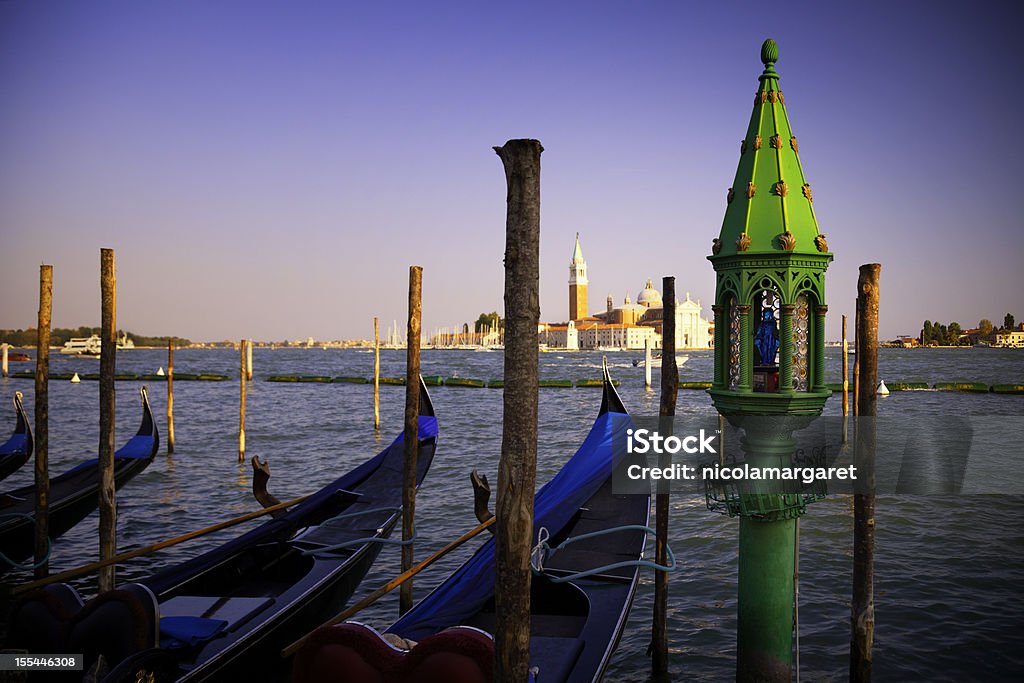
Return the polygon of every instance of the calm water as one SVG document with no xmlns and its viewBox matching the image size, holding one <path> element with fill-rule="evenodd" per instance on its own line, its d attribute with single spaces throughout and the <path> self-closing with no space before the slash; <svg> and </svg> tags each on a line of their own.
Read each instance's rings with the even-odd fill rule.
<svg viewBox="0 0 1024 683">
<path fill-rule="evenodd" d="M 879 681 L 935 680 L 1021 680 L 1024 675 L 1024 497 L 977 495 L 950 497 L 881 496 L 877 506 L 875 674 Z M 248 391 L 247 453 L 270 460 L 273 476 L 269 487 L 281 500 L 310 492 L 373 454 L 401 429 L 404 387 L 381 387 L 382 433 L 376 436 L 372 424 L 372 387 L 365 385 L 268 383 L 260 380 L 270 374 L 372 375 L 372 352 L 356 350 L 254 350 L 255 378 Z M 176 453 L 167 457 L 165 447 L 150 467 L 119 493 L 119 547 L 124 551 L 255 509 L 249 465 L 237 464 L 238 381 L 175 383 Z M 737 521 L 707 512 L 702 498 L 678 495 L 672 497 L 671 542 L 681 567 L 670 578 L 671 671 L 675 680 L 727 681 L 734 676 Z M 431 393 L 442 428 L 438 454 L 417 502 L 420 558 L 475 524 L 468 473 L 476 467 L 495 481 L 500 447 L 501 390 L 435 387 Z M 812 506 L 801 522 L 800 655 L 802 679 L 810 681 L 846 680 L 852 555 L 852 503 L 848 497 L 833 497 Z M 887 381 L 970 381 L 1024 383 L 1024 352 L 992 350 L 883 350 L 880 354 L 880 376 Z M 53 381 L 50 388 L 50 455 L 52 471 L 58 472 L 95 453 L 98 436 L 98 382 Z M 538 482 L 547 481 L 576 449 L 592 423 L 601 399 L 598 389 L 542 389 Z M 879 415 L 1024 415 L 1024 396 L 935 392 L 896 392 L 879 403 Z M 652 576 L 644 573 L 627 629 L 606 679 L 610 681 L 647 681 L 649 662 L 646 656 L 653 591 Z M 422 373 L 487 379 L 501 377 L 501 352 L 425 351 Z M 630 366 L 637 354 L 609 353 L 625 404 L 636 415 L 656 415 L 659 396 L 643 389 L 643 370 Z M 51 566 L 55 572 L 96 558 L 97 515 L 93 515 L 57 542 Z M 239 527 L 138 560 L 119 569 L 119 581 L 141 577 L 250 527 Z M 542 378 L 599 378 L 601 353 L 545 353 L 540 356 Z M 179 350 L 175 357 L 177 371 L 237 374 L 237 353 L 225 350 Z M 117 382 L 117 443 L 134 434 L 140 416 L 136 382 Z M 166 351 L 141 349 L 118 354 L 119 371 L 149 373 L 166 364 Z M 32 381 L 11 379 L 1 384 L 0 435 L 14 427 L 8 397 L 20 389 L 32 414 Z M 416 579 L 416 594 L 423 596 L 476 548 L 467 546 Z M 386 547 L 361 588 L 364 594 L 398 573 L 398 551 Z M 709 380 L 713 362 L 710 352 L 688 352 L 680 381 Z M 397 615 L 397 598 L 383 600 L 359 618 L 372 625 L 385 628 Z M 680 391 L 678 413 L 714 414 L 704 391 Z M 97 372 L 98 361 L 53 356 L 51 372 Z M 404 351 L 383 351 L 382 375 L 404 374 Z M 151 399 L 166 443 L 165 388 L 151 386 Z M 841 356 L 836 348 L 826 350 L 830 381 L 839 381 Z M 4 490 L 30 481 L 30 467 L 4 481 Z M 838 397 L 827 403 L 826 414 L 840 414 Z M 95 590 L 91 579 L 76 584 L 84 592 Z"/>
</svg>

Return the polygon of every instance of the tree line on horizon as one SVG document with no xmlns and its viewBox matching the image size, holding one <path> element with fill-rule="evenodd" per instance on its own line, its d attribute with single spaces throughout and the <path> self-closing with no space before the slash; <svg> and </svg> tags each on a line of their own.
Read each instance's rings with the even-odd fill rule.
<svg viewBox="0 0 1024 683">
<path fill-rule="evenodd" d="M 944 346 L 952 346 L 972 344 L 991 335 L 996 329 L 990 319 L 983 319 L 978 322 L 977 332 L 974 339 L 968 338 L 961 340 L 964 331 L 958 322 L 951 322 L 948 326 L 937 321 L 925 320 L 918 340 L 923 347 L 933 344 Z M 1015 326 L 1015 317 L 1008 312 L 1004 317 L 1003 326 L 998 330 L 1012 330 Z"/>
<path fill-rule="evenodd" d="M 89 327 L 84 326 L 75 328 L 55 328 L 51 329 L 50 346 L 62 346 L 69 340 L 73 338 L 87 338 L 101 333 L 101 327 Z M 34 347 L 37 343 L 37 331 L 34 327 L 23 330 L 0 329 L 0 343 L 7 343 L 12 346 L 23 347 Z M 125 335 L 137 346 L 166 346 L 169 340 L 173 341 L 176 347 L 191 346 L 191 341 L 187 339 L 178 337 L 151 337 L 118 330 L 116 335 L 120 338 Z"/>
</svg>

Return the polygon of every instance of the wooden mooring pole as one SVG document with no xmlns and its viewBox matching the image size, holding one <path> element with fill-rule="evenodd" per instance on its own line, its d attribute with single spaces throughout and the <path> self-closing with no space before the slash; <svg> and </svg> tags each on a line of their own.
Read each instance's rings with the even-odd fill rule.
<svg viewBox="0 0 1024 683">
<path fill-rule="evenodd" d="M 407 369 L 404 436 L 403 499 L 403 540 L 406 544 L 402 546 L 401 571 L 406 572 L 412 567 L 414 559 L 414 547 L 411 543 L 415 533 L 415 508 L 418 449 L 418 438 L 420 355 L 422 300 L 422 267 L 413 265 L 409 270 L 408 314 L 407 335 Z M 400 614 L 404 614 L 413 606 L 413 581 L 403 583 L 400 592 Z"/>
<path fill-rule="evenodd" d="M 174 427 L 173 404 L 173 385 L 174 363 L 174 344 L 172 339 L 168 339 L 168 369 L 166 378 L 167 394 L 167 424 L 168 428 L 167 451 L 168 454 L 173 454 L 174 450 Z"/>
<path fill-rule="evenodd" d="M 858 295 L 855 308 L 854 335 L 855 350 L 853 374 L 854 380 L 854 391 L 853 414 L 854 418 L 858 417 L 859 411 L 860 371 L 860 367 L 861 349 L 859 345 L 860 341 L 861 314 L 860 309 L 860 298 Z M 856 419 L 855 422 L 855 436 L 856 434 Z"/>
<path fill-rule="evenodd" d="M 875 426 L 873 418 L 877 415 L 877 394 L 878 370 L 877 365 L 880 264 L 861 265 L 858 282 L 858 318 L 856 348 L 860 379 L 857 395 L 858 414 L 864 424 L 858 424 L 855 442 L 855 461 L 857 466 L 859 485 L 864 492 L 854 494 L 854 556 L 851 618 L 850 683 L 868 683 L 872 678 L 872 653 L 874 622 L 873 588 L 874 578 L 875 513 L 874 472 Z"/>
<path fill-rule="evenodd" d="M 506 319 L 505 340 L 502 450 L 499 464 L 496 506 L 496 577 L 495 682 L 500 683 L 521 683 L 528 679 L 529 657 L 531 573 L 529 557 L 533 543 L 533 522 L 537 456 L 539 363 L 537 332 L 539 319 L 540 162 L 543 147 L 538 140 L 521 139 L 507 141 L 504 146 L 494 148 L 503 163 L 507 185 L 507 201 L 504 302 Z"/>
<path fill-rule="evenodd" d="M 678 369 L 676 359 L 676 338 L 675 323 L 676 319 L 675 278 L 667 275 L 663 280 L 663 311 L 660 419 L 659 433 L 664 436 L 672 434 L 672 421 L 675 415 L 678 391 Z M 652 658 L 652 669 L 655 679 L 664 679 L 668 673 L 668 633 L 667 624 L 669 576 L 667 572 L 659 571 L 655 573 L 655 599 L 654 603 L 651 650 Z M 668 482 L 660 481 L 655 501 L 656 515 L 656 539 L 655 562 L 663 566 L 668 566 L 669 499 Z M 671 466 L 671 455 L 662 455 L 659 459 L 659 467 Z"/>
<path fill-rule="evenodd" d="M 849 390 L 849 374 L 847 328 L 847 315 L 842 315 L 842 342 L 841 346 L 842 358 L 842 412 L 843 418 L 842 439 L 842 443 L 846 444 L 848 440 Z"/>
<path fill-rule="evenodd" d="M 116 505 L 114 471 L 115 433 L 115 387 L 117 334 L 116 319 L 116 287 L 115 254 L 113 249 L 101 249 L 101 344 L 99 396 L 100 400 L 99 479 L 99 515 L 100 559 L 105 560 L 116 555 Z M 114 589 L 116 565 L 111 564 L 100 570 L 98 583 L 100 594 Z"/>
<path fill-rule="evenodd" d="M 380 430 L 379 382 L 380 376 L 380 350 L 379 327 L 379 321 L 377 317 L 374 317 L 374 364 L 373 387 L 374 429 Z"/>
<path fill-rule="evenodd" d="M 240 340 L 240 401 L 239 424 L 238 455 L 238 463 L 245 463 L 245 447 L 246 449 L 245 434 L 246 400 L 247 387 L 246 374 L 246 339 Z"/>
<path fill-rule="evenodd" d="M 2 378 L 7 378 L 9 373 L 8 370 L 8 350 L 10 345 L 5 342 L 0 347 L 2 350 L 2 364 L 0 364 L 0 374 L 2 374 Z"/>
<path fill-rule="evenodd" d="M 35 460 L 34 477 L 36 494 L 35 513 L 34 562 L 37 566 L 34 571 L 35 578 L 40 579 L 48 576 L 48 513 L 49 485 L 48 462 L 48 386 L 52 301 L 52 265 L 41 265 L 36 355 L 34 424 L 35 430 Z"/>
<path fill-rule="evenodd" d="M 651 341 L 649 337 L 645 339 L 645 388 L 650 389 L 652 385 L 652 373 L 651 366 L 652 362 Z M 664 356 L 664 343 L 663 345 L 663 358 Z"/>
<path fill-rule="evenodd" d="M 253 344 L 252 339 L 247 339 L 246 344 L 245 371 L 247 381 L 251 382 L 253 378 Z"/>
</svg>

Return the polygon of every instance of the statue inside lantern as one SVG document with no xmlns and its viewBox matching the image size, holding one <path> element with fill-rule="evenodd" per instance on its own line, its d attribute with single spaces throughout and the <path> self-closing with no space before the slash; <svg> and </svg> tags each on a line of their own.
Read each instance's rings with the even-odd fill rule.
<svg viewBox="0 0 1024 683">
<path fill-rule="evenodd" d="M 761 366 L 769 366 L 774 365 L 779 345 L 778 326 L 772 309 L 763 309 L 762 318 L 755 336 L 754 343 L 757 350 Z"/>
</svg>

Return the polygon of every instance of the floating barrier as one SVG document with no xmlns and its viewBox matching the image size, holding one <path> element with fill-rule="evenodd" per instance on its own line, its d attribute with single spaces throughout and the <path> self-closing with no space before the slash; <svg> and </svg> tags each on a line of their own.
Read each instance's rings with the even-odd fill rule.
<svg viewBox="0 0 1024 683">
<path fill-rule="evenodd" d="M 299 381 L 299 376 L 293 375 L 275 375 L 267 377 L 265 381 L 272 382 L 289 382 L 293 383 Z"/>
<path fill-rule="evenodd" d="M 443 380 L 442 376 L 438 375 L 434 375 L 430 376 L 423 376 L 422 378 L 425 385 L 430 386 L 439 386 L 443 385 Z"/>
<path fill-rule="evenodd" d="M 305 383 L 331 383 L 333 380 L 333 378 L 328 376 L 300 376 L 299 381 Z"/>
<path fill-rule="evenodd" d="M 583 379 L 577 381 L 575 386 L 578 388 L 603 388 L 604 385 L 602 380 L 592 379 Z M 612 385 L 618 387 L 621 383 L 617 380 L 612 380 Z"/>
<path fill-rule="evenodd" d="M 362 377 L 346 376 L 340 376 L 338 377 L 334 377 L 332 381 L 334 383 L 342 383 L 365 384 L 371 384 L 373 380 Z"/>
<path fill-rule="evenodd" d="M 929 384 L 925 382 L 894 382 L 887 387 L 892 391 L 911 391 L 928 390 L 931 388 Z"/>
<path fill-rule="evenodd" d="M 991 387 L 991 392 L 999 394 L 1024 394 L 1024 384 L 996 384 Z"/>
<path fill-rule="evenodd" d="M 399 385 L 404 386 L 406 383 L 406 379 L 403 377 L 379 377 L 379 383 L 383 385 Z"/>
<path fill-rule="evenodd" d="M 573 384 L 571 380 L 563 380 L 550 379 L 546 380 L 540 380 L 538 384 L 539 388 L 572 388 Z"/>
<path fill-rule="evenodd" d="M 990 390 L 989 385 L 980 383 L 964 382 L 944 382 L 934 384 L 934 389 L 942 391 L 958 391 L 986 393 Z"/>
<path fill-rule="evenodd" d="M 681 382 L 678 386 L 679 389 L 699 390 L 703 390 L 710 389 L 714 383 L 710 382 Z"/>
<path fill-rule="evenodd" d="M 487 388 L 495 388 L 504 389 L 504 380 L 490 380 L 487 384 Z"/>
<path fill-rule="evenodd" d="M 460 378 L 453 377 L 444 380 L 444 385 L 447 386 L 465 387 L 476 388 L 484 388 L 486 385 L 485 380 L 465 378 Z"/>
</svg>

